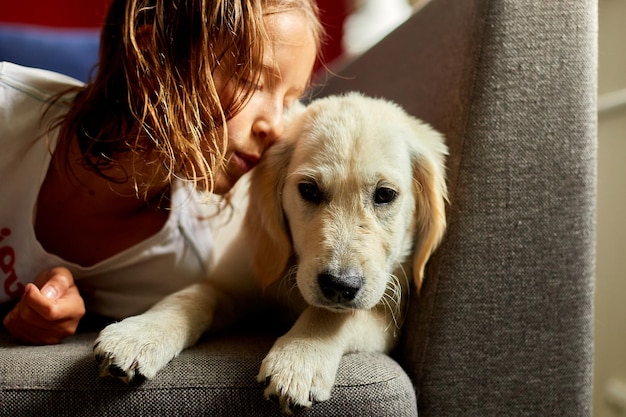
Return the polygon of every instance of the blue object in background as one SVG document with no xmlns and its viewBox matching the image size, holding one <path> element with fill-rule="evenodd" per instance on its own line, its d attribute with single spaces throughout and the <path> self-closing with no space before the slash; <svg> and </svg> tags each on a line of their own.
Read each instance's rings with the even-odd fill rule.
<svg viewBox="0 0 626 417">
<path fill-rule="evenodd" d="M 0 61 L 9 61 L 21 65 L 45 69 L 65 74 L 82 81 L 87 81 L 91 72 L 98 60 L 100 29 L 50 28 L 37 26 L 14 24 L 0 24 Z"/>
</svg>

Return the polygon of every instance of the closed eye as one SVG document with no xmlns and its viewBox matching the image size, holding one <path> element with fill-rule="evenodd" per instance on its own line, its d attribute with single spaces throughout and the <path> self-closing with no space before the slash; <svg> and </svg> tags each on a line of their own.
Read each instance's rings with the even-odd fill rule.
<svg viewBox="0 0 626 417">
<path fill-rule="evenodd" d="M 309 181 L 305 181 L 298 184 L 298 188 L 300 195 L 304 200 L 317 205 L 321 203 L 323 196 L 316 182 Z"/>
</svg>

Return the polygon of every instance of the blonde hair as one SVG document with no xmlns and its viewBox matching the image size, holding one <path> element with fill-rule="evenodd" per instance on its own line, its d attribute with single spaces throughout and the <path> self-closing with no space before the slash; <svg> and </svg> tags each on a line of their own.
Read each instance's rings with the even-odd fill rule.
<svg viewBox="0 0 626 417">
<path fill-rule="evenodd" d="M 253 92 L 249 80 L 260 76 L 264 48 L 268 35 L 264 19 L 266 15 L 294 11 L 301 12 L 308 22 L 319 51 L 323 32 L 314 0 L 113 0 L 102 31 L 99 62 L 95 78 L 78 92 L 70 111 L 58 122 L 65 129 L 61 145 L 69 146 L 69 138 L 76 136 L 84 165 L 113 182 L 133 181 L 137 194 L 144 196 L 154 179 L 134 167 L 142 161 L 156 161 L 166 170 L 168 183 L 175 175 L 194 182 L 199 187 L 212 192 L 216 171 L 224 161 L 228 141 L 225 122 L 240 110 Z M 239 94 L 229 103 L 221 103 L 214 76 L 217 70 L 226 75 Z M 123 154 L 131 154 L 133 168 L 122 177 L 107 174 Z"/>
</svg>

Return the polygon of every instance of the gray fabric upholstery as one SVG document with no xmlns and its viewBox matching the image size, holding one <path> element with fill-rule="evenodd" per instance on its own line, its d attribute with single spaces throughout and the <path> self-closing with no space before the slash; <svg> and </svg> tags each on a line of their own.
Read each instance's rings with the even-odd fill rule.
<svg viewBox="0 0 626 417">
<path fill-rule="evenodd" d="M 394 99 L 445 133 L 451 150 L 449 165 L 449 229 L 443 244 L 429 264 L 425 286 L 419 299 L 412 303 L 399 360 L 409 372 L 419 395 L 418 406 L 421 416 L 540 416 L 576 416 L 591 415 L 593 296 L 596 172 L 596 5 L 594 1 L 488 0 L 466 1 L 436 0 L 416 18 L 382 43 L 378 56 L 371 55 L 341 71 L 342 79 L 323 89 L 325 94 L 354 89 Z M 399 42 L 409 32 L 416 43 Z"/>
<path fill-rule="evenodd" d="M 318 93 L 324 95 L 352 90 L 393 99 L 446 134 L 451 153 L 447 166 L 451 196 L 448 208 L 449 231 L 429 264 L 422 293 L 412 299 L 402 342 L 392 358 L 377 354 L 348 354 L 342 362 L 332 400 L 315 406 L 303 415 L 338 416 L 412 416 L 419 409 L 420 416 L 591 416 L 594 243 L 595 238 L 596 112 L 597 4 L 591 0 L 434 0 L 424 9 L 368 53 L 342 69 Z M 276 415 L 276 407 L 262 399 L 262 388 L 254 382 L 259 362 L 272 343 L 273 331 L 239 331 L 208 337 L 173 361 L 156 379 L 130 388 L 111 380 L 98 380 L 90 349 L 95 333 L 81 334 L 56 347 L 24 347 L 14 345 L 6 334 L 0 334 L 0 415 L 256 415 Z"/>
<path fill-rule="evenodd" d="M 111 378 L 101 379 L 97 377 L 97 368 L 92 355 L 92 345 L 96 333 L 82 333 L 57 346 L 29 347 L 15 345 L 5 332 L 0 337 L 0 416 L 117 416 L 121 415 L 142 416 L 278 416 L 278 406 L 264 399 L 262 393 L 263 387 L 255 381 L 260 363 L 276 336 L 248 328 L 244 331 L 219 335 L 202 340 L 198 345 L 185 351 L 165 368 L 155 379 L 129 386 Z M 300 414 L 310 416 L 329 416 L 342 409 L 341 416 L 417 416 L 415 394 L 408 376 L 396 362 L 385 354 L 347 354 L 341 363 L 332 400 L 318 404 L 310 411 Z"/>
</svg>

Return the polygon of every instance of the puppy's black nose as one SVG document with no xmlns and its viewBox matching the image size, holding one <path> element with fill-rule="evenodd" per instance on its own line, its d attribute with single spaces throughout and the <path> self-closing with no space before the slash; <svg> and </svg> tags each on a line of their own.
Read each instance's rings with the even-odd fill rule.
<svg viewBox="0 0 626 417">
<path fill-rule="evenodd" d="M 363 283 L 362 277 L 358 275 L 347 275 L 338 276 L 325 272 L 318 275 L 318 284 L 324 296 L 330 301 L 337 303 L 344 303 L 354 300 Z"/>
</svg>

